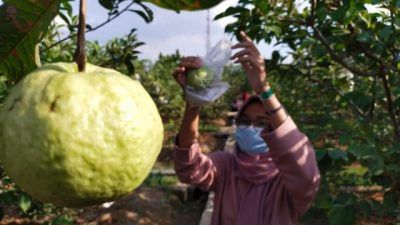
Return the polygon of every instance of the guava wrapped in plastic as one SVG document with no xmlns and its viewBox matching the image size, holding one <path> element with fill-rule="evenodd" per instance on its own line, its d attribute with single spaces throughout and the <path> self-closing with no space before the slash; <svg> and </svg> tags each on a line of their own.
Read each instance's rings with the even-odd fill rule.
<svg viewBox="0 0 400 225">
<path fill-rule="evenodd" d="M 229 88 L 229 84 L 221 81 L 223 72 L 225 65 L 229 62 L 231 55 L 231 42 L 227 40 L 221 40 L 211 49 L 207 53 L 205 57 L 202 57 L 203 66 L 199 69 L 190 71 L 187 76 L 188 85 L 186 87 L 185 91 L 186 95 L 186 99 L 191 106 L 201 106 L 212 103 L 223 95 Z"/>
<path fill-rule="evenodd" d="M 206 66 L 204 66 L 198 69 L 192 70 L 188 73 L 187 78 L 188 85 L 189 85 L 195 88 L 196 89 L 203 89 L 212 84 L 214 79 L 214 75 L 213 71 Z"/>
</svg>

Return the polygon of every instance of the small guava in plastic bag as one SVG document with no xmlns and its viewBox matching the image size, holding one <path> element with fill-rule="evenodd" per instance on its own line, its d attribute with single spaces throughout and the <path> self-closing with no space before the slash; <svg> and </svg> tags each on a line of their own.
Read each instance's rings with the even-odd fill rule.
<svg viewBox="0 0 400 225">
<path fill-rule="evenodd" d="M 229 88 L 229 84 L 221 81 L 223 72 L 225 65 L 229 62 L 232 52 L 231 48 L 232 44 L 229 40 L 221 40 L 202 58 L 203 66 L 198 69 L 189 71 L 187 75 L 187 85 L 185 91 L 186 99 L 191 106 L 201 106 L 212 103 L 223 95 Z"/>
</svg>

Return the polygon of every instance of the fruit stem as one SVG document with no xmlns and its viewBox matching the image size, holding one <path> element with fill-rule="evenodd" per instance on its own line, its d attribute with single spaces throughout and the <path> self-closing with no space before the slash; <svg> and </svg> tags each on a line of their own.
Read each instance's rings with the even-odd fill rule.
<svg viewBox="0 0 400 225">
<path fill-rule="evenodd" d="M 80 72 L 85 72 L 86 66 L 86 61 L 85 44 L 85 40 L 86 20 L 86 13 L 87 7 L 86 0 L 80 0 L 80 6 L 79 21 L 77 39 L 77 48 L 75 54 L 75 61 L 78 65 L 78 68 Z"/>
</svg>

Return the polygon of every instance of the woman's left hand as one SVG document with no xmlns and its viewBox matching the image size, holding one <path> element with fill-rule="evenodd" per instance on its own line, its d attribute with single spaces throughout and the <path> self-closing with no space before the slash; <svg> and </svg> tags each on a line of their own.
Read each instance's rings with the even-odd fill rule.
<svg viewBox="0 0 400 225">
<path fill-rule="evenodd" d="M 254 91 L 258 94 L 260 94 L 267 90 L 268 85 L 266 79 L 266 71 L 265 66 L 264 59 L 251 39 L 250 39 L 242 30 L 240 34 L 242 39 L 241 42 L 233 46 L 232 45 L 232 49 L 243 49 L 231 57 L 231 60 L 235 60 L 235 63 L 241 63 L 246 74 L 250 85 Z"/>
</svg>

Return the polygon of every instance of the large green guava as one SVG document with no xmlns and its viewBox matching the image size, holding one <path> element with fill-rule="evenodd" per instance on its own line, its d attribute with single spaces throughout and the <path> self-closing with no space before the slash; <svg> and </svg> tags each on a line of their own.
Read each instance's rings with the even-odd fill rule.
<svg viewBox="0 0 400 225">
<path fill-rule="evenodd" d="M 189 71 L 188 75 L 187 76 L 187 84 L 191 86 L 196 89 L 203 89 L 207 87 L 213 83 L 214 79 L 214 73 L 208 67 L 204 66 L 203 67 Z"/>
<path fill-rule="evenodd" d="M 150 171 L 162 147 L 163 127 L 159 113 L 152 99 L 139 82 L 133 80 L 113 70 L 98 67 L 88 64 L 85 73 L 79 73 L 76 64 L 57 63 L 43 66 L 30 74 L 14 87 L 0 111 L 0 160 L 6 172 L 19 187 L 37 199 L 57 205 L 71 207 L 82 207 L 110 201 L 129 193 L 141 184 Z"/>
</svg>

